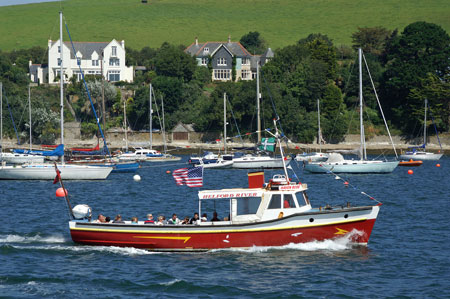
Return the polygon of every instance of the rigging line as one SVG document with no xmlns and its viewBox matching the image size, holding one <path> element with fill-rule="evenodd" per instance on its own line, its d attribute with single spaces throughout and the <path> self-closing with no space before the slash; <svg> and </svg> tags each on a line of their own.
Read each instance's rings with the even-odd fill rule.
<svg viewBox="0 0 450 299">
<path fill-rule="evenodd" d="M 435 124 L 434 118 L 431 110 L 431 106 L 429 109 L 430 115 L 431 116 L 434 127 L 437 137 L 441 150 L 442 150 L 442 147 L 438 133 L 437 128 Z"/>
<path fill-rule="evenodd" d="M 10 112 L 10 117 L 12 121 L 13 126 L 17 139 L 17 144 L 19 145 L 21 144 L 20 141 L 17 129 L 15 124 L 14 119 L 12 112 L 12 110 L 9 104 L 8 97 L 6 95 L 6 90 L 3 94 L 6 100 L 8 108 L 9 114 Z"/>
<path fill-rule="evenodd" d="M 331 170 L 330 170 L 326 168 L 322 165 L 320 163 L 320 167 L 323 167 L 326 171 L 326 173 L 331 174 L 335 176 L 335 179 L 340 180 L 347 183 L 347 185 L 351 187 L 355 190 L 359 191 L 359 188 L 354 185 L 350 183 L 349 184 L 349 180 L 345 180 L 339 176 Z M 367 192 L 360 191 L 360 194 L 364 195 L 368 197 L 369 197 L 369 199 L 373 200 L 379 203 L 379 204 L 383 204 L 372 196 L 366 193 Z"/>
<path fill-rule="evenodd" d="M 102 129 L 99 122 L 99 118 L 98 117 L 92 100 L 91 97 L 89 89 L 85 80 L 84 73 L 82 69 L 81 68 L 81 63 L 78 65 L 86 91 L 92 107 L 96 121 L 102 137 L 103 139 L 105 149 L 106 148 L 108 155 L 111 160 L 111 154 L 107 146 L 106 140 Z M 65 24 L 68 35 L 72 46 L 73 52 L 78 62 L 78 58 L 76 55 L 76 51 L 70 34 L 68 26 L 64 19 Z M 63 74 L 60 74 L 60 80 L 63 80 Z"/>
<path fill-rule="evenodd" d="M 382 115 L 384 123 L 386 128 L 392 145 L 397 159 L 398 159 L 398 157 L 396 149 L 386 121 L 382 107 L 373 81 L 372 78 L 366 59 L 364 54 L 362 52 L 362 54 L 369 77 L 374 91 L 380 111 Z"/>
<path fill-rule="evenodd" d="M 231 101 L 230 102 L 229 98 L 227 94 L 227 102 L 229 103 L 229 107 L 234 121 L 235 123 L 236 128 L 240 138 L 242 145 L 244 145 L 244 143 L 239 129 L 234 113 L 232 108 Z"/>
</svg>

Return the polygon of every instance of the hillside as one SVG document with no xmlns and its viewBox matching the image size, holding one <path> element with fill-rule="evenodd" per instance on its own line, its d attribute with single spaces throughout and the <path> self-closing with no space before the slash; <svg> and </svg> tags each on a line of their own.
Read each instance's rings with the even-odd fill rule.
<svg viewBox="0 0 450 299">
<path fill-rule="evenodd" d="M 48 39 L 59 39 L 59 22 L 58 11 L 62 8 L 73 38 L 78 41 L 108 41 L 114 38 L 118 40 L 124 39 L 128 47 L 139 49 L 145 46 L 157 48 L 165 41 L 174 44 L 190 45 L 198 35 L 200 41 L 225 40 L 230 34 L 233 40 L 239 40 L 241 36 L 251 31 L 258 31 L 273 49 L 292 44 L 311 33 L 320 33 L 328 35 L 334 41 L 335 45 L 351 43 L 351 35 L 359 27 L 367 27 L 382 26 L 388 29 L 402 28 L 415 21 L 426 21 L 441 25 L 448 33 L 450 29 L 450 7 L 447 0 L 430 0 L 426 1 L 410 0 L 399 1 L 395 0 L 376 1 L 362 0 L 231 0 L 224 1 L 210 0 L 149 0 L 147 4 L 142 4 L 140 0 L 69 0 L 61 2 L 53 2 L 5 7 L 0 7 L 0 50 L 8 51 L 36 46 L 46 47 Z"/>
</svg>

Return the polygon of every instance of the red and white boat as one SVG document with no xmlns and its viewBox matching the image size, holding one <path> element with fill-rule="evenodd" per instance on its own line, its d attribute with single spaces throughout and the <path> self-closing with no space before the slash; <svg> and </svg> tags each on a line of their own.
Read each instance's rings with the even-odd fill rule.
<svg viewBox="0 0 450 299">
<path fill-rule="evenodd" d="M 69 223 L 71 237 L 75 243 L 90 245 L 132 247 L 157 251 L 202 251 L 226 248 L 246 248 L 256 246 L 281 246 L 293 243 L 301 243 L 333 239 L 348 235 L 355 244 L 367 245 L 381 205 L 352 207 L 348 205 L 336 207 L 312 208 L 307 195 L 307 185 L 293 182 L 288 178 L 286 166 L 285 174 L 276 176 L 265 184 L 263 172 L 249 174 L 249 188 L 245 188 L 199 191 L 199 215 L 201 215 L 202 202 L 212 200 L 229 200 L 229 213 L 230 217 L 227 221 L 201 222 L 197 224 L 179 225 L 148 225 L 141 221 L 132 225 L 129 221 L 122 224 L 114 223 L 95 223 L 91 221 L 91 209 L 85 205 L 76 206 L 71 212 L 74 217 Z"/>
</svg>

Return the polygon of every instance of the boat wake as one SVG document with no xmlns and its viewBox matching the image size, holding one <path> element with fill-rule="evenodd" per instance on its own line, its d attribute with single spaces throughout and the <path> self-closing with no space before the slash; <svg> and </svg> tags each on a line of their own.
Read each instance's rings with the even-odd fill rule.
<svg viewBox="0 0 450 299">
<path fill-rule="evenodd" d="M 343 251 L 353 249 L 357 244 L 353 242 L 354 238 L 363 234 L 363 232 L 354 230 L 349 233 L 341 237 L 333 239 L 321 241 L 314 241 L 303 243 L 291 243 L 286 245 L 280 246 L 255 246 L 248 248 L 241 248 L 219 249 L 210 252 L 226 251 L 256 253 L 271 251 L 276 250 L 295 250 L 308 252 L 317 251 L 327 251 L 325 252 L 334 251 Z"/>
<path fill-rule="evenodd" d="M 7 244 L 12 243 L 16 244 L 19 243 L 64 243 L 70 241 L 70 240 L 65 238 L 61 235 L 42 236 L 38 234 L 34 235 L 28 235 L 22 236 L 20 235 L 10 234 L 8 235 L 0 235 L 0 244 L 3 243 Z"/>
</svg>

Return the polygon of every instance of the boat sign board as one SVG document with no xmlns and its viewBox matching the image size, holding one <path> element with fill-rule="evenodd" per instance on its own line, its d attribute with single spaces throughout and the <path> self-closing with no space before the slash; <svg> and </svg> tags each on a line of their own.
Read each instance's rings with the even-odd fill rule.
<svg viewBox="0 0 450 299">
<path fill-rule="evenodd" d="M 284 191 L 296 191 L 304 189 L 307 189 L 301 184 L 297 184 L 295 185 L 283 185 L 279 186 L 279 190 Z"/>
<path fill-rule="evenodd" d="M 261 197 L 264 192 L 264 189 L 257 190 L 247 189 L 244 189 L 240 190 L 221 190 L 207 191 L 203 191 L 199 192 L 199 199 L 223 199 L 236 198 L 257 197 Z"/>
</svg>

